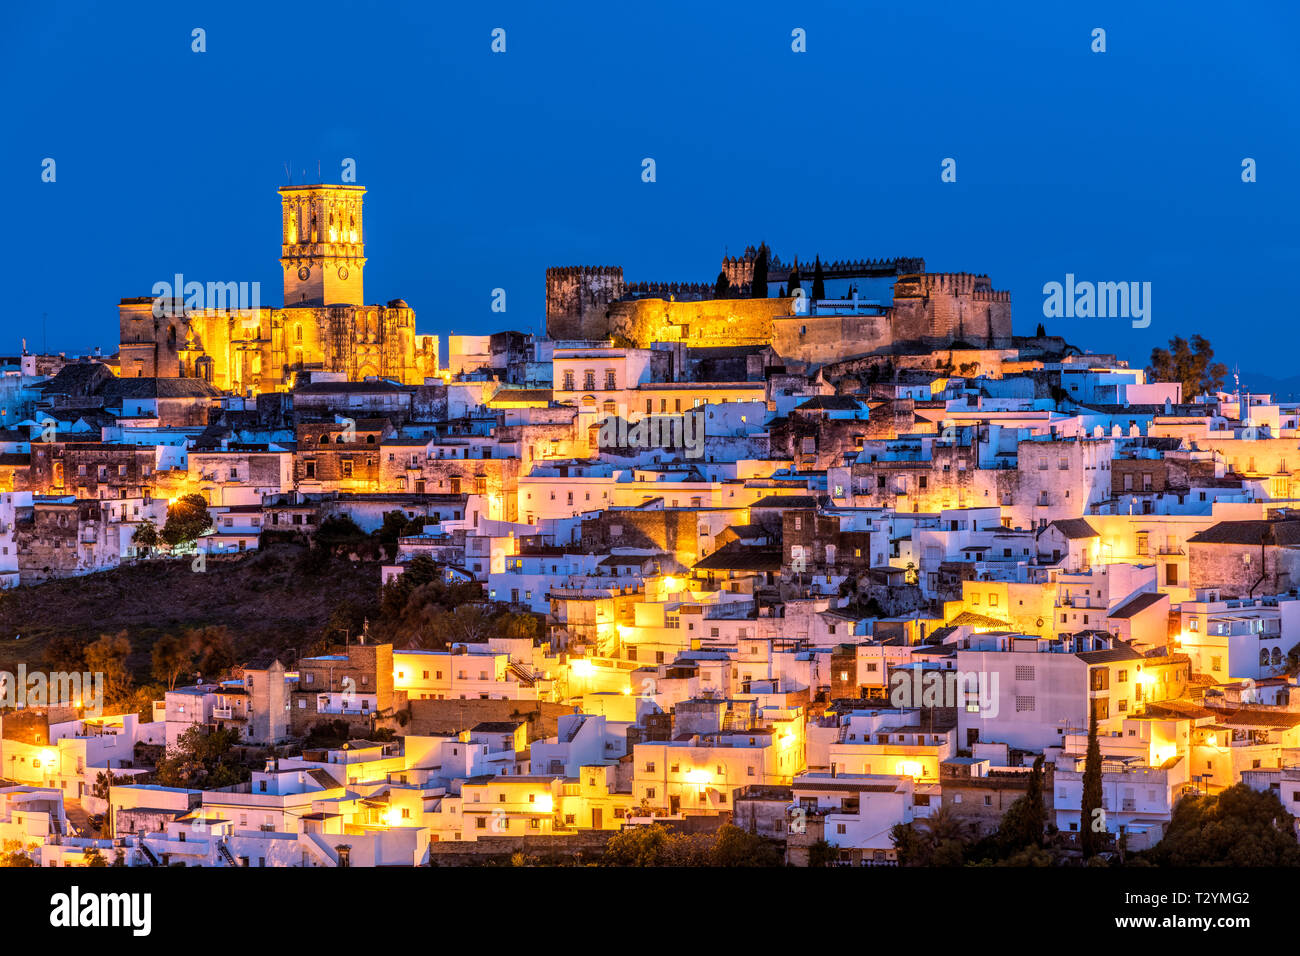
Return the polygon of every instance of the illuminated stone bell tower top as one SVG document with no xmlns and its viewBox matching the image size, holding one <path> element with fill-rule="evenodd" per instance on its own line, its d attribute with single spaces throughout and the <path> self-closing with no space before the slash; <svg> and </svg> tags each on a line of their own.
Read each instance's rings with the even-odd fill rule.
<svg viewBox="0 0 1300 956">
<path fill-rule="evenodd" d="M 278 190 L 282 203 L 282 255 L 280 259 L 284 272 L 284 306 L 364 305 L 363 276 L 365 261 L 362 211 L 365 188 L 357 185 L 318 185 L 283 186 Z"/>
</svg>

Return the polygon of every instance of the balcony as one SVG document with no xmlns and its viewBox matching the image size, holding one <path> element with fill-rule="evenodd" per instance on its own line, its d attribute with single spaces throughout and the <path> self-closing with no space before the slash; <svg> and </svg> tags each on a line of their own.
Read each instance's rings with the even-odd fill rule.
<svg viewBox="0 0 1300 956">
<path fill-rule="evenodd" d="M 227 706 L 228 707 L 213 707 L 212 712 L 212 717 L 215 719 L 232 719 L 232 708 Z"/>
</svg>

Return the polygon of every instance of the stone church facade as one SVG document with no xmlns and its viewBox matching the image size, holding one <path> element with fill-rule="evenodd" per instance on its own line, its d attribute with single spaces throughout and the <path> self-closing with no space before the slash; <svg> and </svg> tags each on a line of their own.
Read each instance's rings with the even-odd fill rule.
<svg viewBox="0 0 1300 956">
<path fill-rule="evenodd" d="M 438 337 L 416 334 L 414 310 L 400 298 L 383 305 L 364 305 L 365 256 L 362 212 L 365 188 L 357 185 L 307 185 L 281 187 L 283 307 L 275 308 L 237 300 L 231 283 L 188 284 L 166 296 L 122 298 L 119 305 L 120 338 L 119 371 L 122 377 L 193 377 L 242 395 L 291 389 L 301 373 L 315 371 L 342 373 L 352 382 L 378 376 L 417 386 L 438 372 Z"/>
</svg>

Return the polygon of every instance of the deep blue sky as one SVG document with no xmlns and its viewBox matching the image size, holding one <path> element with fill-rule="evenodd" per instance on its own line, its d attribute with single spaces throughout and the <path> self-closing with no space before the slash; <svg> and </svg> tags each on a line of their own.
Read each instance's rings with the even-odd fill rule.
<svg viewBox="0 0 1300 956">
<path fill-rule="evenodd" d="M 765 239 L 782 258 L 923 255 L 932 271 L 986 272 L 1011 294 L 1016 331 L 1030 333 L 1042 318 L 1042 284 L 1073 272 L 1081 279 L 1153 282 L 1153 325 L 1142 332 L 1117 319 L 1048 320 L 1048 331 L 1140 362 L 1173 334 L 1209 336 L 1222 360 L 1265 375 L 1296 375 L 1300 137 L 1297 133 L 1299 15 L 1292 3 L 784 3 L 507 3 L 501 4 L 294 3 L 8 4 L 0 21 L 0 73 L 7 91 L 1 166 L 7 187 L 0 248 L 8 275 L 0 351 L 40 346 L 43 311 L 51 350 L 117 349 L 117 300 L 178 272 L 199 280 L 261 280 L 264 304 L 280 305 L 278 188 L 286 163 L 336 182 L 343 157 L 353 157 L 366 187 L 367 299 L 406 298 L 423 333 L 539 330 L 547 265 L 621 263 L 629 280 L 713 280 L 723 253 Z M 942 158 L 957 158 L 958 182 L 940 183 Z M 1241 183 L 1242 158 L 1258 160 L 1258 183 Z M 507 289 L 508 313 L 490 312 L 492 288 Z M 191 53 L 191 28 L 207 29 L 207 53 Z M 507 53 L 489 51 L 492 28 L 507 29 Z M 1092 28 L 1107 29 L 1107 53 L 1090 52 Z M 57 160 L 57 183 L 40 182 L 42 158 Z M 806 29 L 808 53 L 790 51 L 792 28 Z M 656 159 L 657 183 L 641 182 L 642 158 Z"/>
</svg>

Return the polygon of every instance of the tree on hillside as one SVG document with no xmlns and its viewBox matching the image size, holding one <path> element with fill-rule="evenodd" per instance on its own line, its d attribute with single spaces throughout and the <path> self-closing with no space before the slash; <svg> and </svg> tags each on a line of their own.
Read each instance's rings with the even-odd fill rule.
<svg viewBox="0 0 1300 956">
<path fill-rule="evenodd" d="M 709 865 L 717 867 L 737 867 L 782 866 L 784 861 L 782 853 L 777 849 L 774 841 L 749 833 L 731 824 L 723 824 L 718 830 L 709 853 Z"/>
<path fill-rule="evenodd" d="M 1015 853 L 1027 847 L 1037 847 L 1042 844 L 1043 832 L 1046 825 L 1046 814 L 1043 803 L 1042 786 L 1043 756 L 1038 756 L 1034 763 L 1026 793 L 1012 804 L 1005 813 L 998 830 L 998 844 L 1004 853 Z"/>
<path fill-rule="evenodd" d="M 754 261 L 750 297 L 755 299 L 768 298 L 768 293 L 769 252 L 765 243 L 761 243 Z"/>
<path fill-rule="evenodd" d="M 927 818 L 892 826 L 891 837 L 901 866 L 958 866 L 963 865 L 967 844 L 963 826 L 950 806 L 945 805 Z"/>
<path fill-rule="evenodd" d="M 1103 848 L 1106 829 L 1102 785 L 1102 761 L 1098 736 L 1096 708 L 1090 704 L 1090 713 L 1088 741 L 1083 779 L 1080 826 L 1080 845 L 1085 860 L 1093 856 Z"/>
<path fill-rule="evenodd" d="M 382 526 L 373 533 L 375 538 L 383 547 L 387 556 L 390 561 L 395 558 L 398 547 L 398 541 L 400 537 L 418 533 L 423 529 L 423 519 L 410 520 L 402 510 L 394 510 L 384 513 Z"/>
<path fill-rule="evenodd" d="M 419 555 L 406 564 L 404 572 L 384 587 L 380 605 L 381 617 L 387 620 L 397 620 L 406 612 L 410 603 L 419 606 L 433 604 L 448 610 L 465 604 L 484 601 L 483 587 L 477 582 L 445 582 L 436 563 L 426 556 Z"/>
<path fill-rule="evenodd" d="M 355 549 L 368 537 L 350 516 L 340 514 L 329 516 L 322 521 L 314 538 L 320 546 L 331 549 Z"/>
<path fill-rule="evenodd" d="M 719 272 L 715 285 L 714 295 L 716 299 L 725 299 L 730 297 L 731 290 L 730 283 L 725 270 Z"/>
<path fill-rule="evenodd" d="M 1292 867 L 1300 865 L 1300 845 L 1297 841 L 1294 818 L 1272 792 L 1253 790 L 1242 782 L 1214 795 L 1186 796 L 1178 804 L 1164 837 L 1155 847 L 1139 855 L 1142 860 L 1164 866 L 1265 866 Z"/>
<path fill-rule="evenodd" d="M 534 640 L 543 636 L 544 627 L 541 619 L 538 615 L 530 613 L 517 613 L 507 612 L 496 621 L 496 628 L 499 636 L 509 638 Z"/>
<path fill-rule="evenodd" d="M 1190 402 L 1197 394 L 1216 391 L 1221 388 L 1228 371 L 1224 364 L 1213 362 L 1214 352 L 1208 340 L 1199 335 L 1194 335 L 1189 341 L 1177 336 L 1169 340 L 1169 349 L 1156 348 L 1152 349 L 1150 365 L 1145 369 L 1149 381 L 1182 383 L 1183 399 Z"/>
<path fill-rule="evenodd" d="M 356 601 L 344 600 L 334 606 L 325 625 L 325 637 L 332 641 L 347 640 L 352 636 L 362 633 L 373 606 L 369 610 Z"/>
<path fill-rule="evenodd" d="M 772 841 L 748 833 L 730 824 L 724 824 L 711 837 L 708 833 L 688 834 L 669 829 L 660 823 L 630 827 L 610 836 L 601 861 L 606 866 L 641 867 L 696 867 L 781 866 L 783 861 L 781 854 Z"/>
<path fill-rule="evenodd" d="M 195 668 L 202 674 L 210 677 L 219 675 L 237 663 L 234 642 L 227 628 L 223 624 L 189 629 L 185 631 L 184 638 L 193 658 Z"/>
<path fill-rule="evenodd" d="M 206 733 L 202 725 L 195 724 L 181 734 L 175 747 L 168 750 L 166 756 L 158 763 L 156 777 L 161 786 L 197 789 L 214 789 L 244 782 L 251 776 L 249 770 L 239 764 L 232 747 L 239 742 L 238 731 L 219 728 Z"/>
<path fill-rule="evenodd" d="M 145 519 L 132 534 L 132 541 L 147 557 L 159 544 L 161 539 L 157 528 L 151 519 Z"/>
<path fill-rule="evenodd" d="M 184 543 L 192 542 L 214 526 L 205 500 L 200 494 L 186 494 L 169 506 L 167 518 L 161 533 L 161 538 L 169 547 L 174 548 Z"/>
<path fill-rule="evenodd" d="M 821 300 L 825 298 L 825 282 L 823 269 L 818 255 L 815 259 L 811 296 L 812 300 Z"/>
<path fill-rule="evenodd" d="M 193 667 L 194 653 L 185 641 L 171 634 L 166 634 L 154 644 L 151 652 L 152 676 L 163 683 L 167 690 L 174 690 L 177 682 L 181 675 Z"/>
<path fill-rule="evenodd" d="M 12 839 L 6 839 L 0 849 L 0 868 L 9 867 L 33 867 L 37 865 L 20 840 Z"/>
<path fill-rule="evenodd" d="M 127 658 L 131 652 L 131 645 L 125 629 L 113 635 L 102 635 L 95 641 L 85 647 L 85 659 L 86 669 L 92 673 L 103 675 L 104 697 L 106 702 L 118 702 L 129 694 L 131 686 L 131 679 L 125 664 Z"/>
<path fill-rule="evenodd" d="M 47 669 L 52 672 L 62 672 L 69 673 L 86 671 L 85 645 L 82 641 L 70 635 L 57 635 L 50 640 L 44 651 L 44 659 Z"/>
</svg>

